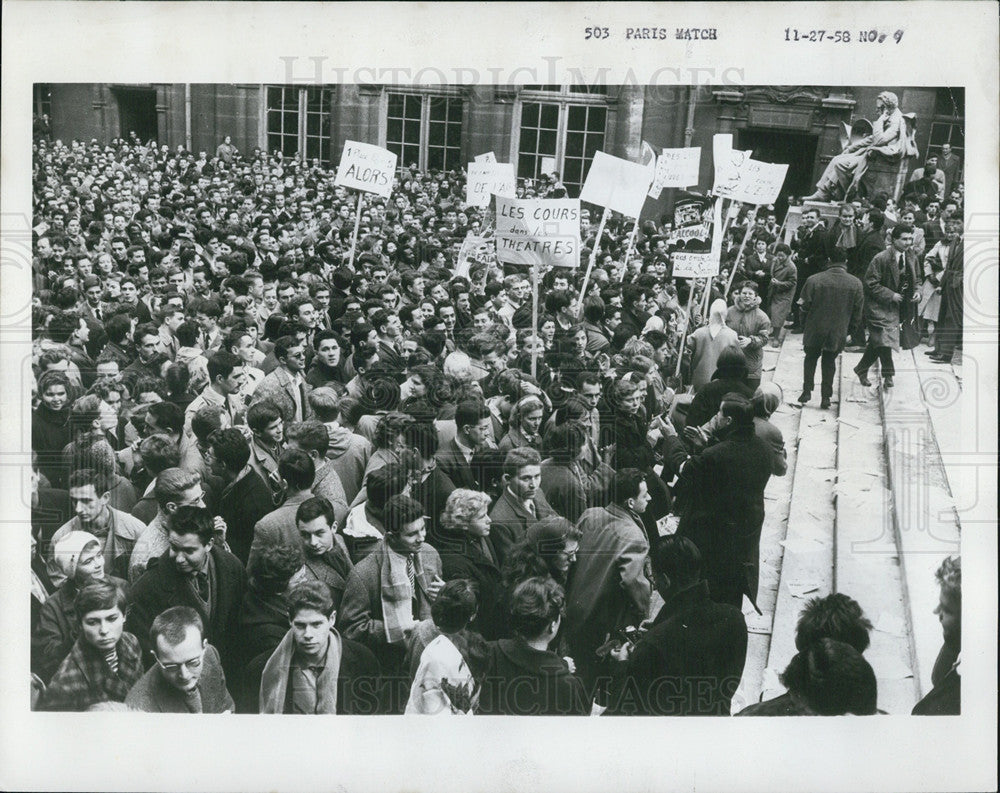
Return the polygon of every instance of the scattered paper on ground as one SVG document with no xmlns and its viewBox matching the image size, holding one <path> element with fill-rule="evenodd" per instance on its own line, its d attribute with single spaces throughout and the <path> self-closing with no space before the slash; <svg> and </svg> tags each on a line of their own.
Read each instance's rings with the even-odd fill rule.
<svg viewBox="0 0 1000 793">
<path fill-rule="evenodd" d="M 904 620 L 898 617 L 891 615 L 886 612 L 881 612 L 877 620 L 875 626 L 875 630 L 898 636 L 906 636 L 906 628 Z"/>
</svg>

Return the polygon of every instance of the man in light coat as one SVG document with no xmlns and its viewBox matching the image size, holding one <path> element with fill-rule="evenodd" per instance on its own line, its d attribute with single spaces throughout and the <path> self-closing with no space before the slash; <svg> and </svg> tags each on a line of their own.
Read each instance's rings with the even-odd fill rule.
<svg viewBox="0 0 1000 793">
<path fill-rule="evenodd" d="M 860 362 L 854 370 L 863 386 L 871 386 L 866 373 L 877 359 L 880 363 L 884 388 L 892 387 L 895 373 L 891 350 L 900 348 L 900 309 L 904 301 L 915 302 L 918 298 L 915 260 L 910 251 L 914 238 L 913 227 L 900 224 L 891 229 L 891 247 L 874 257 L 869 266 L 864 279 L 865 317 L 869 334 L 865 351 Z"/>
<path fill-rule="evenodd" d="M 612 502 L 607 508 L 591 508 L 584 512 L 578 524 L 582 532 L 576 564 L 568 591 L 564 630 L 570 653 L 576 665 L 577 673 L 589 689 L 600 673 L 607 666 L 607 658 L 598 658 L 597 649 L 629 625 L 638 626 L 648 615 L 652 589 L 646 570 L 649 546 L 641 516 L 650 500 L 644 476 L 638 469 L 625 468 L 617 472 L 612 487 Z"/>
</svg>

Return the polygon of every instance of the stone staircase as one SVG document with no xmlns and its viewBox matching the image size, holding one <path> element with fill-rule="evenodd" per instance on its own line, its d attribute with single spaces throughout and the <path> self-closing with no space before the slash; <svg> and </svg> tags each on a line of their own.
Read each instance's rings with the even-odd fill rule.
<svg viewBox="0 0 1000 793">
<path fill-rule="evenodd" d="M 896 388 L 883 391 L 873 370 L 873 388 L 861 387 L 852 371 L 861 354 L 844 353 L 838 362 L 832 409 L 819 410 L 819 371 L 811 402 L 798 408 L 804 354 L 800 336 L 787 335 L 780 349 L 766 351 L 764 373 L 783 388 L 785 401 L 771 420 L 784 434 L 789 460 L 786 477 L 772 477 L 765 494 L 766 517 L 761 540 L 761 581 L 757 599 L 763 618 L 746 603 L 745 611 L 751 633 L 743 677 L 733 703 L 734 712 L 761 698 L 768 699 L 784 691 L 777 677 L 795 654 L 795 625 L 807 599 L 840 591 L 856 599 L 875 626 L 865 655 L 878 677 L 879 708 L 891 714 L 906 714 L 930 688 L 930 671 L 941 644 L 940 626 L 933 610 L 938 600 L 934 571 L 946 555 L 958 553 L 959 527 L 935 433 L 937 425 L 944 430 L 959 418 L 940 404 L 943 378 L 951 377 L 951 388 L 960 389 L 960 373 L 938 371 L 919 350 L 896 354 Z"/>
</svg>

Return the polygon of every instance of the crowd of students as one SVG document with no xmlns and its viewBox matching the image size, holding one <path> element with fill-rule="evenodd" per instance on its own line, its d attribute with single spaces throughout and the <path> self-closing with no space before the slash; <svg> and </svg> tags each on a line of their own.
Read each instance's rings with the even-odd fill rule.
<svg viewBox="0 0 1000 793">
<path fill-rule="evenodd" d="M 842 261 L 844 237 L 831 232 L 804 254 L 780 243 L 774 215 L 742 216 L 728 229 L 722 273 L 708 285 L 706 317 L 686 315 L 688 285 L 670 277 L 669 223 L 644 222 L 630 242 L 631 222 L 612 219 L 599 241 L 585 211 L 581 224 L 585 260 L 597 246 L 592 288 L 580 296 L 580 272 L 558 269 L 543 273 L 539 317 L 532 318 L 531 275 L 526 268 L 457 258 L 467 233 L 489 235 L 490 213 L 465 208 L 463 174 L 401 170 L 389 200 L 335 188 L 331 169 L 258 151 L 242 156 L 227 142 L 212 157 L 131 140 L 65 144 L 38 137 L 34 153 L 32 501 L 32 705 L 48 711 L 122 707 L 149 711 L 279 713 L 728 714 L 746 659 L 745 599 L 755 602 L 765 485 L 787 469 L 782 434 L 768 420 L 783 396 L 762 378 L 763 347 L 780 337 L 796 296 L 796 261 Z M 774 705 L 785 713 L 874 713 L 874 678 L 855 630 L 868 624 L 854 604 L 834 595 L 807 608 L 815 624 L 784 677 L 793 704 Z M 518 186 L 522 196 L 564 195 L 555 177 Z M 951 615 L 959 592 L 957 561 L 942 573 Z M 940 675 L 956 686 L 957 649 Z M 741 239 L 748 236 L 753 254 L 737 263 Z"/>
</svg>

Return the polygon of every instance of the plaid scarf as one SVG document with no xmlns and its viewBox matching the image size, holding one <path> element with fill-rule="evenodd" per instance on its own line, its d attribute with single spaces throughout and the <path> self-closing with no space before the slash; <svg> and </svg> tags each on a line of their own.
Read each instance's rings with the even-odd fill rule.
<svg viewBox="0 0 1000 793">
<path fill-rule="evenodd" d="M 77 639 L 71 651 L 54 676 L 42 698 L 39 709 L 53 711 L 84 711 L 94 704 L 106 701 L 123 702 L 132 686 L 143 676 L 144 671 L 138 639 L 125 631 L 115 648 L 118 660 L 117 672 L 112 671 L 104 654 Z"/>
</svg>

